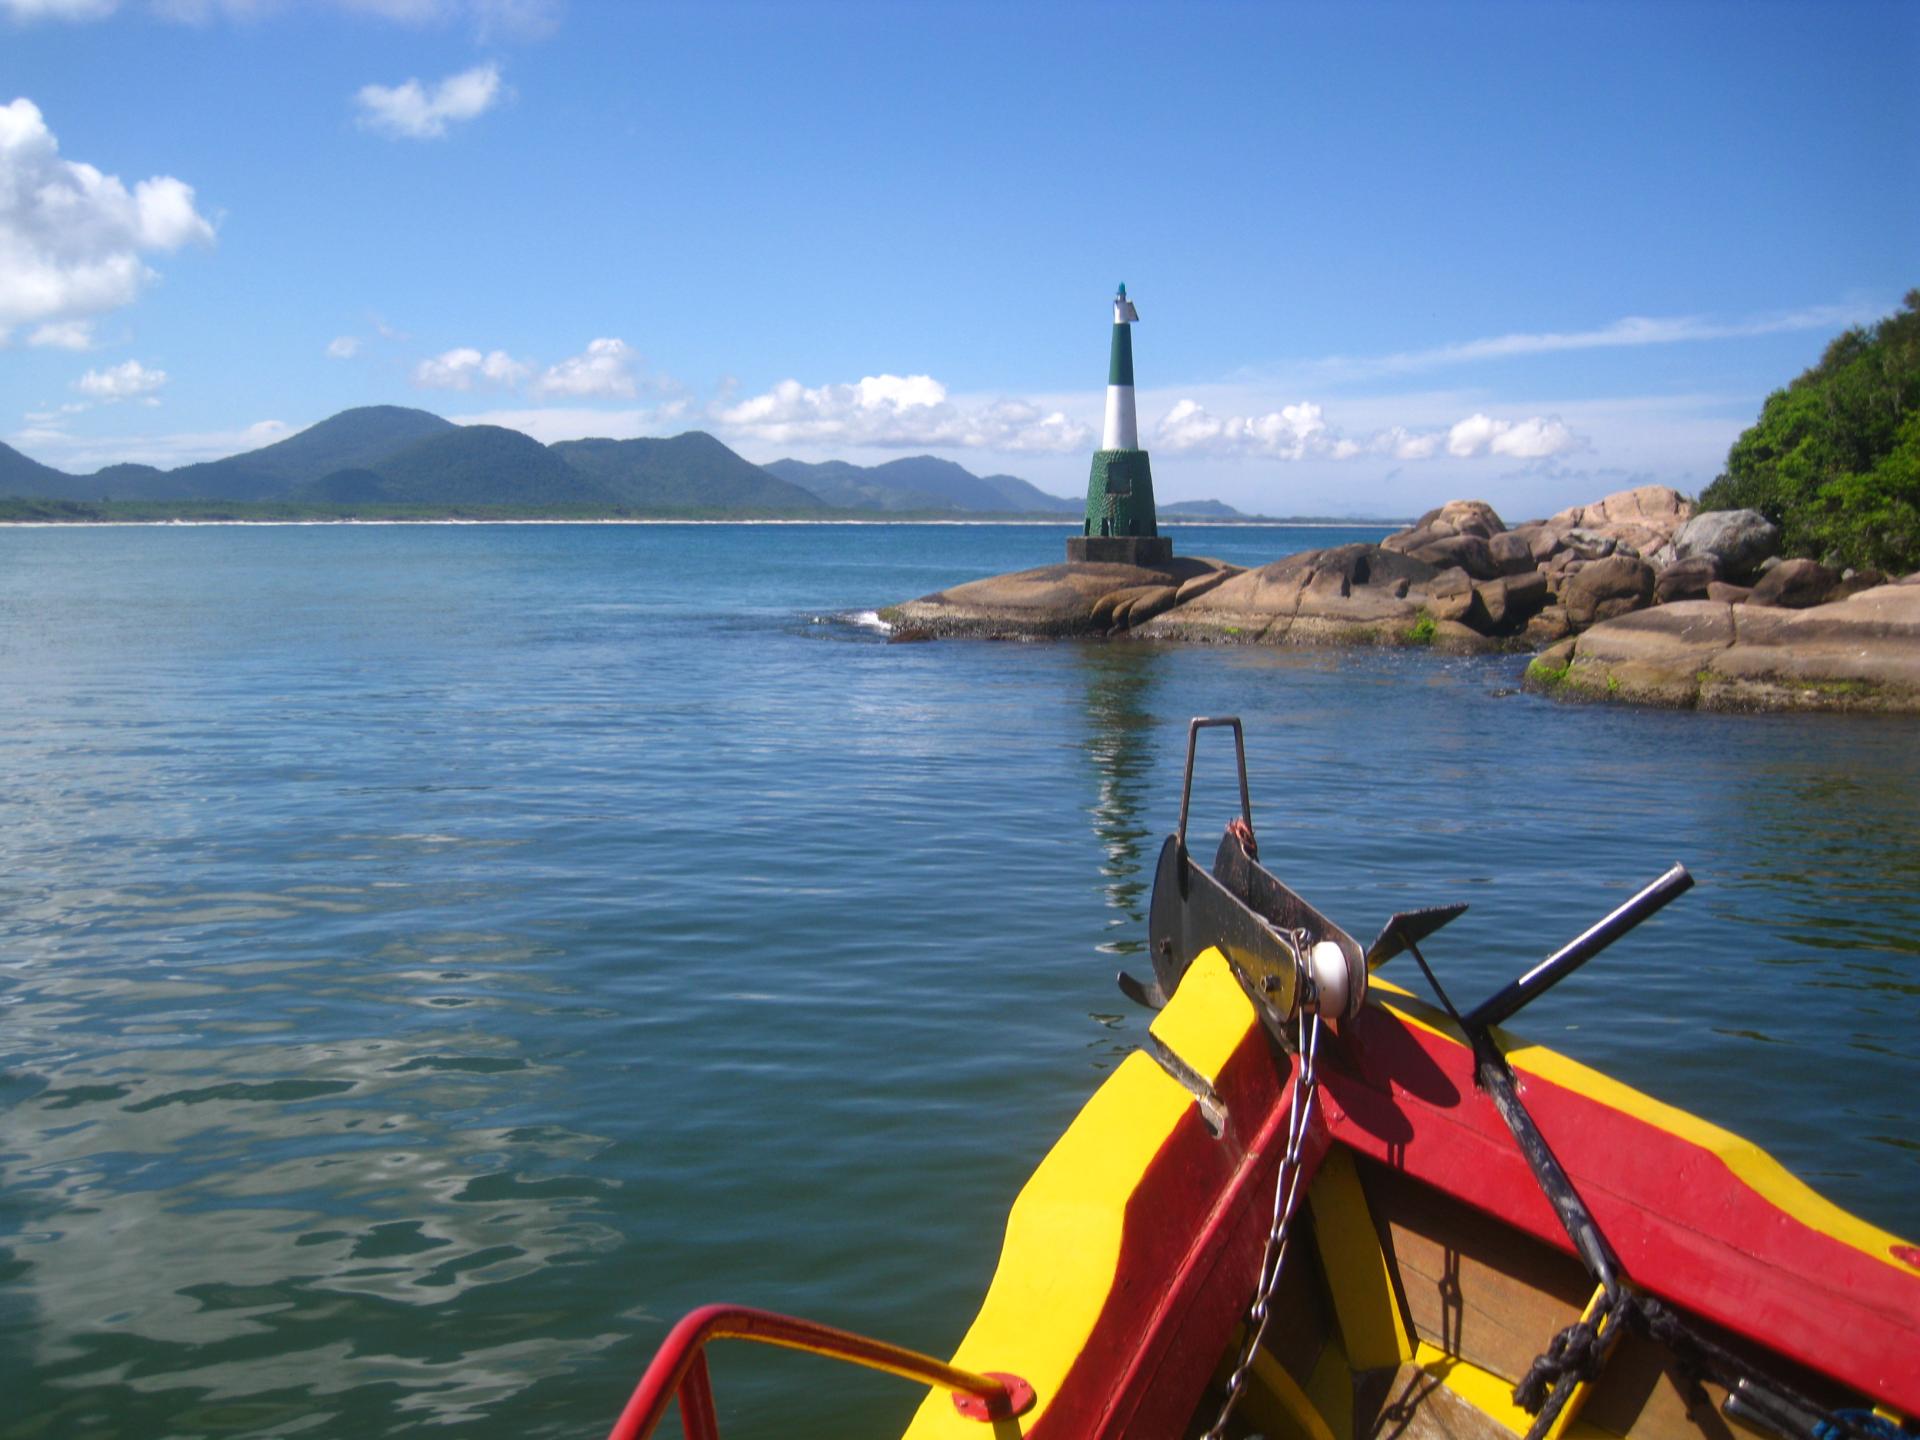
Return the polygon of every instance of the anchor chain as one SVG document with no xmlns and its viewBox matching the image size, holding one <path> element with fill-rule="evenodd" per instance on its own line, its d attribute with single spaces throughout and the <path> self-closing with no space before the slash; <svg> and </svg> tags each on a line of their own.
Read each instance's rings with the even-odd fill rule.
<svg viewBox="0 0 1920 1440">
<path fill-rule="evenodd" d="M 1291 1098 L 1286 1147 L 1276 1175 L 1273 1215 L 1243 1344 L 1228 1383 L 1228 1392 L 1218 1416 L 1202 1440 L 1220 1440 L 1245 1388 L 1252 1365 L 1271 1318 L 1271 1304 L 1284 1265 L 1292 1220 L 1296 1211 L 1304 1166 L 1302 1152 L 1317 1092 L 1317 1051 L 1321 1025 L 1318 1013 L 1302 1010 L 1298 1019 L 1298 1066 Z M 1303 972 L 1307 935 L 1297 930 L 1287 937 Z"/>
</svg>

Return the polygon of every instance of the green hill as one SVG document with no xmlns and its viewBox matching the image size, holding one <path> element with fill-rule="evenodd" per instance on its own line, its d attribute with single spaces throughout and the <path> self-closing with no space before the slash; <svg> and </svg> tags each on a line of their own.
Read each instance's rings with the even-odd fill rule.
<svg viewBox="0 0 1920 1440">
<path fill-rule="evenodd" d="M 841 461 L 810 463 L 785 458 L 763 467 L 770 473 L 810 491 L 834 507 L 891 511 L 936 511 L 1062 514 L 1079 514 L 1083 502 L 1051 495 L 1014 476 L 977 477 L 956 463 L 922 455 L 865 467 Z"/>
<path fill-rule="evenodd" d="M 460 428 L 427 411 L 395 406 L 371 406 L 346 410 L 273 444 L 232 457 L 166 472 L 165 495 L 243 499 L 277 498 L 341 469 L 378 468 L 379 462 L 424 439 Z"/>
<path fill-rule="evenodd" d="M 669 439 L 591 439 L 557 442 L 549 450 L 624 505 L 639 510 L 725 510 L 771 514 L 799 514 L 824 508 L 816 495 L 745 460 L 712 436 L 695 430 Z"/>
<path fill-rule="evenodd" d="M 6 444 L 0 442 L 0 495 L 43 497 L 57 499 L 93 498 L 75 483 L 81 479 L 35 461 Z"/>
<path fill-rule="evenodd" d="M 1043 491 L 1026 480 L 1011 475 L 997 474 L 982 477 L 982 483 L 995 489 L 1006 499 L 1009 508 L 1025 513 L 1059 514 L 1078 517 L 1084 511 L 1084 496 L 1065 497 Z"/>
<path fill-rule="evenodd" d="M 1831 341 L 1818 364 L 1767 398 L 1759 418 L 1730 448 L 1726 470 L 1699 496 L 1701 509 L 1752 508 L 1780 526 L 1785 553 L 1904 575 L 1920 566 L 1920 288 L 1907 293 L 1902 309 L 1871 327 L 1851 329 Z"/>
<path fill-rule="evenodd" d="M 532 509 L 559 507 L 615 508 L 615 498 L 548 448 L 519 431 L 488 425 L 452 427 L 411 444 L 370 467 L 387 502 L 413 505 L 498 506 Z M 337 472 L 332 484 L 366 485 L 363 477 L 339 477 Z"/>
</svg>

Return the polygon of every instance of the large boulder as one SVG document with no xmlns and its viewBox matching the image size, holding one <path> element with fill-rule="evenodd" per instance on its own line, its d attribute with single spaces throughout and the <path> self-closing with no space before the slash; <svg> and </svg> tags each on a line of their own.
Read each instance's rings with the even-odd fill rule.
<svg viewBox="0 0 1920 1440">
<path fill-rule="evenodd" d="M 1476 583 L 1473 588 L 1478 595 L 1489 633 L 1512 634 L 1524 628 L 1532 618 L 1546 606 L 1549 596 L 1547 577 L 1538 571 L 1530 571 L 1523 575 L 1510 575 L 1495 580 Z"/>
<path fill-rule="evenodd" d="M 1748 606 L 1804 609 L 1824 604 L 1835 597 L 1841 582 L 1839 573 L 1810 559 L 1795 558 L 1785 560 L 1768 570 L 1754 586 L 1747 602 Z"/>
<path fill-rule="evenodd" d="M 1503 575 L 1518 575 L 1534 571 L 1540 562 L 1534 555 L 1530 537 L 1509 531 L 1495 536 L 1488 542 L 1488 549 L 1493 562 Z"/>
<path fill-rule="evenodd" d="M 1581 629 L 1645 608 L 1652 599 L 1655 577 L 1652 567 L 1638 558 L 1620 555 L 1613 555 L 1585 564 L 1560 586 L 1559 598 L 1571 624 Z"/>
<path fill-rule="evenodd" d="M 1777 554 L 1782 533 L 1757 510 L 1706 511 L 1689 519 L 1673 536 L 1673 554 L 1678 561 L 1710 554 L 1718 563 L 1722 577 L 1731 583 L 1744 583 L 1756 574 L 1763 562 Z"/>
<path fill-rule="evenodd" d="M 1720 579 L 1718 560 L 1711 554 L 1702 554 L 1672 563 L 1659 572 L 1655 582 L 1654 599 L 1656 604 L 1667 604 L 1678 600 L 1708 598 L 1709 586 Z"/>
<path fill-rule="evenodd" d="M 1176 595 L 1180 585 L 1224 568 L 1218 561 L 1196 557 L 1175 557 L 1165 565 L 1146 567 L 1118 564 L 1069 562 L 972 581 L 883 610 L 880 617 L 898 629 L 928 632 L 937 636 L 1032 638 L 1102 633 L 1125 623 L 1132 604 L 1171 586 Z M 1130 592 L 1122 606 L 1115 592 Z"/>
<path fill-rule="evenodd" d="M 1408 598 L 1410 587 L 1432 581 L 1435 568 L 1409 556 L 1369 544 L 1356 544 L 1296 554 L 1214 582 L 1188 596 L 1184 584 L 1175 606 L 1133 626 L 1142 637 L 1283 645 L 1318 645 L 1403 643 L 1419 618 L 1419 603 Z"/>
<path fill-rule="evenodd" d="M 1506 527 L 1496 512 L 1483 500 L 1454 500 L 1423 515 L 1411 526 L 1381 541 L 1383 548 L 1411 554 L 1443 541 L 1466 537 L 1487 541 L 1504 532 Z M 1457 559 L 1433 563 L 1458 564 Z"/>
<path fill-rule="evenodd" d="M 1550 518 L 1547 525 L 1564 529 L 1585 529 L 1633 546 L 1641 554 L 1651 553 L 1670 543 L 1675 533 L 1693 514 L 1692 503 L 1668 486 L 1649 485 L 1611 494 L 1596 502 L 1562 511 Z"/>
<path fill-rule="evenodd" d="M 1505 572 L 1503 565 L 1495 558 L 1488 541 L 1476 535 L 1458 534 L 1439 538 L 1405 551 L 1410 557 L 1439 569 L 1459 566 L 1475 579 L 1494 579 Z"/>
</svg>

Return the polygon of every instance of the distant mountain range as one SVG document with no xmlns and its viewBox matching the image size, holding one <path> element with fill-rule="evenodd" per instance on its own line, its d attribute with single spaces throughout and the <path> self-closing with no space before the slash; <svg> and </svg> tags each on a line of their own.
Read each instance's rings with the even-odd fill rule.
<svg viewBox="0 0 1920 1440">
<path fill-rule="evenodd" d="M 1082 499 L 1052 495 L 1013 475 L 975 476 L 958 464 L 924 455 L 871 466 L 782 460 L 755 466 L 703 431 L 662 439 L 586 439 L 543 445 L 520 432 L 490 425 L 462 426 L 420 409 L 377 406 L 351 409 L 259 450 L 170 470 L 134 464 L 112 465 L 90 475 L 68 475 L 0 444 L 0 497 L 92 504 L 218 502 L 335 512 L 364 509 L 807 517 L 841 513 L 1034 515 L 1070 519 L 1082 513 Z M 1245 519 L 1218 500 L 1161 505 L 1166 518 Z"/>
</svg>

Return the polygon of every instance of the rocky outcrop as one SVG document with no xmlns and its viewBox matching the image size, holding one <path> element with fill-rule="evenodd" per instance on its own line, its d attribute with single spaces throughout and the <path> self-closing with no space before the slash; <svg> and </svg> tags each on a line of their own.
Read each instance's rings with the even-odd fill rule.
<svg viewBox="0 0 1920 1440">
<path fill-rule="evenodd" d="M 1810 560 L 1777 558 L 1778 532 L 1753 511 L 1692 515 L 1690 503 L 1668 488 L 1648 485 L 1510 528 L 1484 501 L 1451 501 L 1377 545 L 1355 544 L 1291 555 L 1253 569 L 1185 556 L 1162 566 L 1068 563 L 971 582 L 881 611 L 901 639 L 964 635 L 1003 638 L 1094 636 L 1287 646 L 1424 645 L 1457 652 L 1548 647 L 1529 672 L 1529 684 L 1559 692 L 1713 708 L 1920 708 L 1920 575 L 1891 583 L 1877 572 L 1835 572 Z"/>
<path fill-rule="evenodd" d="M 1718 710 L 1843 709 L 1920 712 L 1920 585 L 1901 583 L 1873 587 L 1838 601 L 1802 609 L 1727 604 L 1711 600 L 1680 601 L 1607 621 L 1540 654 L 1527 669 L 1527 686 L 1563 695 Z"/>
<path fill-rule="evenodd" d="M 1424 589 L 1438 575 L 1433 565 L 1378 546 L 1358 544 L 1292 555 L 1253 570 L 1229 576 L 1147 623 L 1138 633 L 1144 638 L 1297 645 L 1374 644 L 1408 643 L 1408 632 L 1419 623 Z"/>
<path fill-rule="evenodd" d="M 898 631 L 986 638 L 1043 638 L 1112 633 L 1146 621 L 1174 605 L 1185 586 L 1217 581 L 1239 571 L 1218 561 L 1195 557 L 1176 557 L 1165 566 L 1151 567 L 1096 563 L 1063 563 L 970 582 L 880 611 L 881 618 Z"/>
<path fill-rule="evenodd" d="M 1589 505 L 1572 507 L 1551 517 L 1545 524 L 1549 529 L 1582 530 L 1632 547 L 1638 556 L 1649 556 L 1670 545 L 1677 530 L 1693 516 L 1693 504 L 1668 486 L 1650 485 L 1615 493 Z"/>
</svg>

